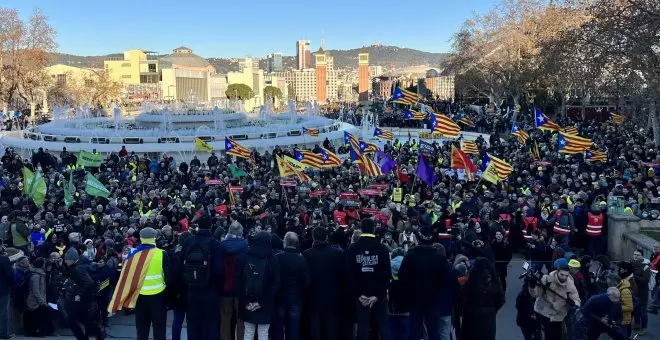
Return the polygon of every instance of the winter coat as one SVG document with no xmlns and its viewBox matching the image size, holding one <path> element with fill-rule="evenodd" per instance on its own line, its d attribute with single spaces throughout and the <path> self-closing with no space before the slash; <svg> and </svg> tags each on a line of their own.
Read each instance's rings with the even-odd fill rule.
<svg viewBox="0 0 660 340">
<path fill-rule="evenodd" d="M 280 267 L 280 288 L 277 295 L 277 304 L 280 306 L 302 306 L 306 290 L 308 289 L 310 281 L 309 272 L 306 261 L 296 247 L 288 247 L 276 255 L 278 259 Z"/>
<path fill-rule="evenodd" d="M 617 287 L 620 292 L 620 302 L 621 306 L 622 318 L 621 325 L 630 325 L 632 321 L 633 301 L 633 296 L 630 283 L 627 279 L 622 279 Z"/>
<path fill-rule="evenodd" d="M 453 302 L 452 294 L 456 288 L 457 283 L 457 279 L 446 259 L 436 248 L 430 245 L 421 245 L 411 249 L 403 259 L 398 275 L 408 294 L 411 306 L 417 306 L 421 308 L 432 307 L 440 309 L 443 316 L 451 314 Z"/>
<path fill-rule="evenodd" d="M 265 232 L 261 232 L 256 235 L 251 246 L 249 247 L 244 261 L 239 263 L 237 273 L 237 281 L 239 318 L 245 322 L 255 324 L 270 324 L 275 312 L 275 302 L 276 294 L 280 286 L 280 270 L 278 258 L 272 254 L 271 239 L 270 233 Z M 244 275 L 246 268 L 244 268 L 249 261 L 258 259 L 267 259 L 267 264 L 265 269 L 263 281 L 261 287 L 262 291 L 258 292 L 256 296 L 246 296 L 246 284 Z M 260 308 L 253 311 L 248 311 L 246 307 L 251 303 L 259 303 Z"/>
<path fill-rule="evenodd" d="M 523 288 L 516 298 L 516 307 L 517 313 L 516 322 L 519 327 L 533 327 L 538 326 L 540 322 L 538 318 L 534 318 L 535 315 L 534 308 L 536 297 L 532 295 L 527 287 L 523 287 Z"/>
<path fill-rule="evenodd" d="M 14 284 L 14 275 L 9 258 L 4 255 L 0 255 L 0 296 L 6 296 L 10 294 L 11 289 Z"/>
<path fill-rule="evenodd" d="M 496 278 L 477 278 L 477 280 L 482 281 L 483 286 L 478 289 L 472 291 L 468 291 L 468 286 L 473 278 L 469 278 L 462 292 L 462 307 L 463 313 L 460 340 L 495 340 L 496 336 L 496 316 L 499 309 L 504 305 L 505 301 L 504 293 L 500 285 L 496 283 Z"/>
<path fill-rule="evenodd" d="M 39 268 L 35 268 L 31 270 L 31 274 L 29 278 L 29 290 L 26 302 L 27 309 L 31 311 L 35 310 L 41 306 L 46 305 L 46 276 L 44 270 Z"/>
<path fill-rule="evenodd" d="M 637 296 L 641 304 L 649 300 L 649 283 L 651 275 L 650 267 L 647 260 L 642 261 L 632 262 L 633 266 L 633 276 L 636 284 L 637 290 Z"/>
<path fill-rule="evenodd" d="M 223 256 L 226 260 L 232 257 L 236 260 L 236 263 L 243 263 L 245 257 L 248 250 L 248 243 L 245 239 L 237 237 L 233 237 L 229 236 L 220 243 L 221 247 Z M 226 267 L 223 279 L 226 280 L 233 280 L 236 284 L 238 281 L 237 272 L 231 273 L 226 273 L 227 269 Z M 224 283 L 223 285 L 222 296 L 231 297 L 236 295 L 236 291 L 224 291 Z M 235 276 L 232 278 L 228 277 L 231 275 Z"/>
<path fill-rule="evenodd" d="M 389 313 L 393 315 L 401 315 L 409 313 L 410 303 L 405 287 L 399 277 L 398 274 L 404 258 L 403 256 L 397 256 L 391 260 L 392 276 L 392 280 L 390 284 L 388 304 Z"/>
<path fill-rule="evenodd" d="M 178 255 L 177 273 L 184 273 L 184 261 L 189 249 L 196 243 L 210 242 L 210 256 L 212 260 L 212 266 L 210 276 L 210 284 L 206 287 L 197 287 L 194 289 L 188 289 L 188 300 L 192 300 L 196 302 L 200 301 L 204 301 L 208 302 L 208 299 L 212 299 L 219 298 L 223 274 L 223 256 L 220 243 L 212 237 L 211 230 L 205 229 L 200 229 L 194 237 L 188 238 L 182 246 L 181 254 Z"/>
<path fill-rule="evenodd" d="M 310 285 L 307 294 L 307 302 L 309 306 L 309 311 L 314 315 L 336 315 L 340 311 L 342 304 L 342 300 L 345 296 L 345 288 L 346 284 L 345 279 L 345 254 L 341 249 L 330 246 L 328 242 L 314 242 L 313 247 L 302 252 L 307 263 L 310 274 Z"/>
<path fill-rule="evenodd" d="M 537 298 L 533 309 L 538 313 L 548 318 L 553 322 L 562 322 L 567 315 L 569 306 L 567 304 L 566 299 L 569 298 L 574 301 L 578 307 L 580 304 L 579 294 L 570 274 L 565 283 L 560 283 L 557 277 L 557 271 L 554 271 L 549 274 L 543 276 L 541 280 L 543 285 L 536 287 Z M 548 289 L 543 288 L 548 284 Z"/>
<path fill-rule="evenodd" d="M 386 298 L 387 292 L 391 278 L 391 269 L 390 256 L 387 248 L 383 245 L 372 235 L 366 234 L 362 234 L 358 241 L 350 246 L 347 252 L 347 267 L 348 271 L 347 276 L 352 295 L 356 299 L 361 296 L 376 297 L 380 300 Z"/>
<path fill-rule="evenodd" d="M 504 241 L 499 242 L 495 240 L 491 243 L 491 248 L 495 262 L 495 268 L 497 272 L 506 276 L 507 270 L 508 265 L 512 258 L 512 252 L 510 247 L 508 243 Z"/>
</svg>

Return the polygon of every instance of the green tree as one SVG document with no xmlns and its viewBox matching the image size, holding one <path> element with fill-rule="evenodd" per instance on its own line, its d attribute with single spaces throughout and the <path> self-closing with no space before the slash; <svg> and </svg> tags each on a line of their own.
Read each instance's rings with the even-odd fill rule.
<svg viewBox="0 0 660 340">
<path fill-rule="evenodd" d="M 279 88 L 272 86 L 266 86 L 264 89 L 264 98 L 276 98 L 281 99 L 283 94 Z"/>
<path fill-rule="evenodd" d="M 241 100 L 246 100 L 250 99 L 254 97 L 254 93 L 252 89 L 248 85 L 242 84 L 230 84 L 225 92 L 226 96 L 231 99 L 237 98 Z"/>
</svg>

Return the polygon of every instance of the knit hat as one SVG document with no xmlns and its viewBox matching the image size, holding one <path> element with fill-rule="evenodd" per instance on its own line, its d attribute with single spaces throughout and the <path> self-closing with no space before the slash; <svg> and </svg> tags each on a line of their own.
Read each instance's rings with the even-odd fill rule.
<svg viewBox="0 0 660 340">
<path fill-rule="evenodd" d="M 145 227 L 147 228 L 143 228 L 140 232 L 140 239 L 142 244 L 156 245 L 155 244 L 155 240 L 157 235 L 157 231 L 154 229 L 150 227 Z"/>
<path fill-rule="evenodd" d="M 228 234 L 234 236 L 238 237 L 242 237 L 243 235 L 243 228 L 241 224 L 239 222 L 235 221 L 231 223 L 231 224 L 229 227 Z"/>
<path fill-rule="evenodd" d="M 568 263 L 568 266 L 571 268 L 579 268 L 581 267 L 581 263 L 579 261 L 575 259 L 571 259 Z"/>
<path fill-rule="evenodd" d="M 420 229 L 420 240 L 425 241 L 431 241 L 432 239 L 432 231 L 430 227 L 425 226 L 421 228 Z"/>
<path fill-rule="evenodd" d="M 568 260 L 564 258 L 560 258 L 556 260 L 555 261 L 553 265 L 554 268 L 557 269 L 561 267 L 564 267 L 568 266 Z"/>
<path fill-rule="evenodd" d="M 75 248 L 71 247 L 73 248 L 69 248 L 64 255 L 64 260 L 66 261 L 70 261 L 77 262 L 79 258 L 79 256 L 78 252 Z"/>
</svg>

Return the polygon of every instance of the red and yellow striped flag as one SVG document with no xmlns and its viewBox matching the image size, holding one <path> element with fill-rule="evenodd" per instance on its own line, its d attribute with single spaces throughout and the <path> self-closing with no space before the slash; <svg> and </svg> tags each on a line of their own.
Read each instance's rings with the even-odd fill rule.
<svg viewBox="0 0 660 340">
<path fill-rule="evenodd" d="M 461 144 L 461 150 L 467 154 L 477 154 L 479 153 L 478 146 L 475 141 L 462 141 Z"/>
<path fill-rule="evenodd" d="M 108 306 L 108 312 L 113 313 L 124 308 L 134 309 L 150 263 L 156 250 L 152 247 L 140 249 L 129 255 L 123 265 L 119 280 L 116 286 L 111 300 Z"/>
</svg>

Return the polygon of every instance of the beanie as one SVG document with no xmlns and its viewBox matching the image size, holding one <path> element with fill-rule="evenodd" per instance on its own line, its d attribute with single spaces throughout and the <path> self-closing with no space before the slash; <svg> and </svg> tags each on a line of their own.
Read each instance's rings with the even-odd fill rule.
<svg viewBox="0 0 660 340">
<path fill-rule="evenodd" d="M 64 255 L 64 260 L 66 261 L 70 261 L 77 262 L 79 258 L 79 256 L 78 251 L 74 248 L 72 247 L 68 249 Z"/>
</svg>

